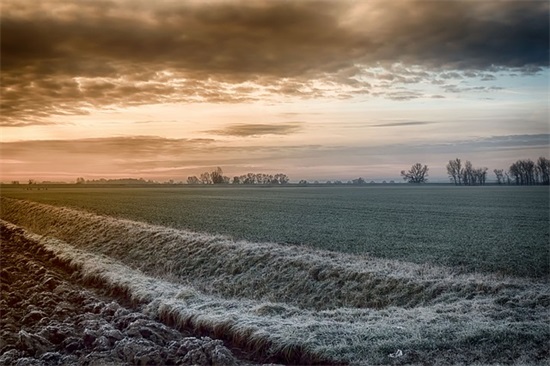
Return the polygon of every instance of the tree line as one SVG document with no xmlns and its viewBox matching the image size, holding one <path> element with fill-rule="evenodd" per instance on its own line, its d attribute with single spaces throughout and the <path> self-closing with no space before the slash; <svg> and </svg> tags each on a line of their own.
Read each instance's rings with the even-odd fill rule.
<svg viewBox="0 0 550 366">
<path fill-rule="evenodd" d="M 152 180 L 146 180 L 142 178 L 126 178 L 106 179 L 104 178 L 87 180 L 82 177 L 78 177 L 76 180 L 76 184 L 81 185 L 85 184 L 104 185 L 120 184 L 129 185 L 142 185 L 151 184 L 149 185 L 160 184 L 156 181 Z"/>
<path fill-rule="evenodd" d="M 223 174 L 223 170 L 219 167 L 211 172 L 205 172 L 199 175 L 199 177 L 195 176 L 191 176 L 187 178 L 187 184 L 193 185 L 197 185 L 201 184 L 206 185 L 216 184 L 251 185 L 284 185 L 289 182 L 289 178 L 286 174 L 280 173 L 275 174 L 255 173 L 249 173 L 231 178 Z"/>
<path fill-rule="evenodd" d="M 461 159 L 457 158 L 449 161 L 449 162 L 446 166 L 449 177 L 452 182 L 456 185 L 485 185 L 487 178 L 488 167 L 478 168 L 474 168 L 473 164 L 469 161 L 466 161 L 463 166 Z"/>
<path fill-rule="evenodd" d="M 535 163 L 531 159 L 519 160 L 512 164 L 507 170 L 503 169 L 493 169 L 496 178 L 497 184 L 536 185 L 550 185 L 550 159 L 541 156 Z M 449 178 L 455 185 L 485 185 L 487 180 L 488 171 L 488 167 L 477 168 L 468 160 L 463 163 L 461 159 L 457 158 L 449 161 L 446 167 Z M 413 183 L 424 183 L 428 181 L 428 166 L 416 163 L 407 171 L 401 171 L 401 175 L 406 182 Z"/>
<path fill-rule="evenodd" d="M 525 160 L 519 160 L 515 163 L 511 165 L 507 172 L 501 172 L 506 176 L 506 180 L 510 185 L 510 181 L 519 185 L 532 185 L 537 184 L 550 185 L 550 160 L 544 157 L 539 157 L 536 163 L 529 159 Z M 494 174 L 497 174 L 496 170 Z"/>
<path fill-rule="evenodd" d="M 519 160 L 512 164 L 507 170 L 503 169 L 493 169 L 498 184 L 535 185 L 550 185 L 550 159 L 541 156 L 535 163 L 530 159 Z M 462 168 L 461 159 L 449 160 L 447 167 L 447 171 L 451 180 L 457 185 L 468 185 L 485 184 L 488 168 L 473 168 L 471 162 L 466 161 Z"/>
<path fill-rule="evenodd" d="M 540 156 L 535 163 L 530 159 L 518 160 L 507 169 L 493 169 L 497 184 L 534 185 L 550 185 L 550 159 Z M 289 183 L 289 177 L 282 173 L 273 174 L 257 173 L 249 173 L 233 177 L 225 176 L 221 167 L 217 168 L 210 172 L 204 172 L 198 176 L 188 176 L 187 185 L 207 185 L 222 184 L 245 185 L 285 185 Z M 460 157 L 449 161 L 446 167 L 450 181 L 456 185 L 486 185 L 489 169 L 485 167 L 474 167 L 472 163 L 467 160 L 463 163 Z M 416 162 L 408 171 L 402 170 L 400 175 L 409 183 L 427 183 L 429 167 Z M 133 178 L 86 180 L 81 177 L 76 179 L 76 184 L 159 184 L 161 183 L 151 180 L 137 179 Z M 328 185 L 366 185 L 366 180 L 360 177 L 344 183 L 338 180 L 325 182 Z M 297 185 L 309 185 L 308 181 L 301 179 Z M 183 182 L 176 183 L 172 180 L 161 184 L 183 184 Z M 29 186 L 36 184 L 35 180 L 29 179 Z M 12 181 L 11 185 L 18 185 L 20 181 Z M 320 184 L 316 180 L 315 185 Z M 371 184 L 376 183 L 371 180 Z"/>
</svg>

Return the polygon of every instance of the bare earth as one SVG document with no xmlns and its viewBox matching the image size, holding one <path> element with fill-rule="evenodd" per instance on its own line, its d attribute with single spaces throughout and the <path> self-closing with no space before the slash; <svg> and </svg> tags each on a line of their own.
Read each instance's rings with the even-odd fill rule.
<svg viewBox="0 0 550 366">
<path fill-rule="evenodd" d="M 0 278 L 1 282 L 0 321 L 0 365 L 107 365 L 111 364 L 168 365 L 241 365 L 250 363 L 239 359 L 219 340 L 214 340 L 207 337 L 198 338 L 171 328 L 139 312 L 129 304 L 123 304 L 89 284 L 85 285 L 79 282 L 77 273 L 39 245 L 9 230 L 1 230 Z"/>
</svg>

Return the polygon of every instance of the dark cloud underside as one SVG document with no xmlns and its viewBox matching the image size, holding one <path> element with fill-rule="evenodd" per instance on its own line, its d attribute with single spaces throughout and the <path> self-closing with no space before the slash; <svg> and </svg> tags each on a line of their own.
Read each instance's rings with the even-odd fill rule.
<svg viewBox="0 0 550 366">
<path fill-rule="evenodd" d="M 408 126 L 425 125 L 433 123 L 431 122 L 414 121 L 410 121 L 408 122 L 400 122 L 381 124 L 372 125 L 369 127 L 401 127 Z"/>
<path fill-rule="evenodd" d="M 298 131 L 302 128 L 301 123 L 294 122 L 292 123 L 264 124 L 232 124 L 222 129 L 204 131 L 208 133 L 217 135 L 234 136 L 243 137 L 267 135 L 286 135 L 294 133 Z"/>
<path fill-rule="evenodd" d="M 27 157 L 43 156 L 49 161 L 51 154 L 72 155 L 103 155 L 112 157 L 127 158 L 141 158 L 149 156 L 180 154 L 201 150 L 215 141 L 211 139 L 171 139 L 153 136 L 132 136 L 130 137 L 119 137 L 97 138 L 70 140 L 35 140 L 0 143 L 0 147 L 4 157 L 9 157 L 13 159 L 19 159 Z"/>
<path fill-rule="evenodd" d="M 3 125 L 30 124 L 46 116 L 62 114 L 81 114 L 94 107 L 171 102 L 180 100 L 238 102 L 250 97 L 257 88 L 243 87 L 238 94 L 229 86 L 246 81 L 267 88 L 270 93 L 318 96 L 320 92 L 301 88 L 305 83 L 316 80 L 357 87 L 357 80 L 353 78 L 361 68 L 398 62 L 441 70 L 487 70 L 497 68 L 521 68 L 532 70 L 548 66 L 549 24 L 549 6 L 547 1 L 433 1 L 427 0 L 348 2 L 341 1 L 145 2 L 111 0 L 74 2 L 55 0 L 25 2 L 4 0 L 1 16 L 1 80 Z M 394 95 L 393 99 L 401 100 L 412 96 Z M 177 77 L 180 83 L 169 83 Z"/>
<path fill-rule="evenodd" d="M 213 139 L 172 139 L 153 136 L 140 136 L 118 137 L 66 140 L 32 140 L 13 142 L 0 142 L 0 148 L 4 159 L 20 160 L 29 157 L 50 160 L 50 154 L 58 154 L 62 156 L 76 155 L 80 154 L 93 156 L 106 155 L 114 158 L 145 159 L 156 156 L 184 156 L 190 153 L 197 152 L 201 153 L 205 148 L 214 153 L 245 152 L 248 158 L 250 150 L 274 153 L 291 151 L 308 151 L 315 154 L 325 151 L 331 154 L 335 152 L 348 150 L 384 153 L 384 151 L 400 154 L 405 150 L 436 150 L 440 152 L 493 150 L 498 148 L 503 149 L 538 147 L 550 147 L 550 134 L 526 134 L 524 135 L 505 135 L 447 142 L 442 142 L 394 144 L 379 146 L 361 147 L 305 145 L 266 146 L 262 145 L 252 146 L 248 145 L 227 147 L 220 145 Z"/>
</svg>

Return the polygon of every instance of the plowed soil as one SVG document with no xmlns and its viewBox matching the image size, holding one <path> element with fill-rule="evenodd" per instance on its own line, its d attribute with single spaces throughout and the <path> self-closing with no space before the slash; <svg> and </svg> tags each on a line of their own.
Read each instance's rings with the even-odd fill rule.
<svg viewBox="0 0 550 366">
<path fill-rule="evenodd" d="M 114 365 L 127 364 L 150 365 L 239 365 L 252 363 L 236 357 L 220 340 L 214 340 L 207 337 L 196 337 L 169 327 L 141 313 L 137 307 L 125 302 L 123 298 L 106 294 L 102 289 L 80 282 L 77 269 L 68 266 L 39 244 L 9 230 L 1 230 L 0 278 L 1 288 L 0 313 L 0 365 Z"/>
</svg>

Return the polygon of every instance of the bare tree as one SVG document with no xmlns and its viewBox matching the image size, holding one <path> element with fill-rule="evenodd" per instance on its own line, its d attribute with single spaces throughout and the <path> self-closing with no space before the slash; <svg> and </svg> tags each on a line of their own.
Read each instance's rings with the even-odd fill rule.
<svg viewBox="0 0 550 366">
<path fill-rule="evenodd" d="M 458 157 L 454 160 L 450 160 L 446 167 L 447 168 L 447 172 L 449 176 L 453 181 L 455 185 L 460 185 L 462 180 L 461 177 L 461 161 Z"/>
<path fill-rule="evenodd" d="M 287 175 L 286 174 L 278 173 L 279 174 L 275 174 L 274 178 L 278 181 L 278 184 L 282 184 L 280 185 L 287 184 L 289 181 L 289 179 Z"/>
<path fill-rule="evenodd" d="M 497 181 L 498 184 L 500 185 L 504 183 L 504 170 L 502 169 L 494 169 L 493 171 L 496 177 Z"/>
<path fill-rule="evenodd" d="M 200 184 L 200 179 L 195 176 L 189 176 L 187 179 L 187 184 L 193 185 Z"/>
<path fill-rule="evenodd" d="M 423 167 L 421 163 L 417 163 L 413 165 L 409 171 L 401 171 L 401 175 L 402 175 L 404 180 L 408 181 L 410 183 L 423 183 L 427 182 L 428 171 L 429 169 L 426 164 Z"/>
<path fill-rule="evenodd" d="M 463 168 L 461 169 L 460 174 L 462 181 L 464 185 L 484 185 L 486 182 L 488 169 L 487 167 L 479 168 L 474 168 L 470 161 L 466 161 Z"/>
<path fill-rule="evenodd" d="M 510 166 L 509 171 L 510 175 L 515 182 L 516 186 L 517 185 L 523 184 L 523 183 L 521 179 L 521 175 L 518 163 L 516 162 Z"/>
<path fill-rule="evenodd" d="M 537 174 L 539 178 L 539 182 L 544 185 L 549 185 L 550 183 L 550 160 L 547 158 L 541 156 L 537 161 L 536 166 Z"/>
<path fill-rule="evenodd" d="M 247 184 L 255 184 L 257 182 L 256 178 L 256 174 L 252 173 L 247 173 L 244 183 Z"/>
<path fill-rule="evenodd" d="M 212 182 L 212 184 L 220 184 L 224 183 L 224 178 L 222 169 L 219 167 L 218 166 L 215 170 L 210 173 L 210 178 Z"/>
<path fill-rule="evenodd" d="M 487 174 L 488 168 L 486 167 L 482 168 L 475 169 L 476 182 L 481 185 L 484 185 L 486 181 Z"/>
<path fill-rule="evenodd" d="M 504 173 L 506 177 L 505 181 L 506 183 L 506 184 L 510 185 L 511 183 L 510 173 L 511 174 L 507 169 L 505 172 L 504 170 Z"/>
<path fill-rule="evenodd" d="M 532 160 L 528 159 L 523 161 L 522 162 L 522 166 L 526 181 L 528 185 L 532 185 L 537 183 L 536 178 L 535 164 Z"/>
<path fill-rule="evenodd" d="M 470 161 L 466 161 L 463 168 L 462 167 L 461 172 L 462 180 L 464 185 L 474 185 L 475 183 L 474 169 L 472 164 Z"/>
<path fill-rule="evenodd" d="M 269 174 L 262 173 L 258 173 L 256 176 L 256 180 L 258 184 L 264 184 L 262 185 L 272 184 L 272 183 L 274 179 L 273 175 Z"/>
<path fill-rule="evenodd" d="M 509 171 L 515 181 L 516 185 L 531 185 L 537 183 L 537 176 L 535 168 L 535 164 L 532 160 L 528 159 L 526 160 L 519 160 L 514 163 L 510 166 Z"/>
<path fill-rule="evenodd" d="M 212 184 L 212 180 L 209 172 L 205 172 L 200 175 L 200 180 L 202 184 Z"/>
</svg>

